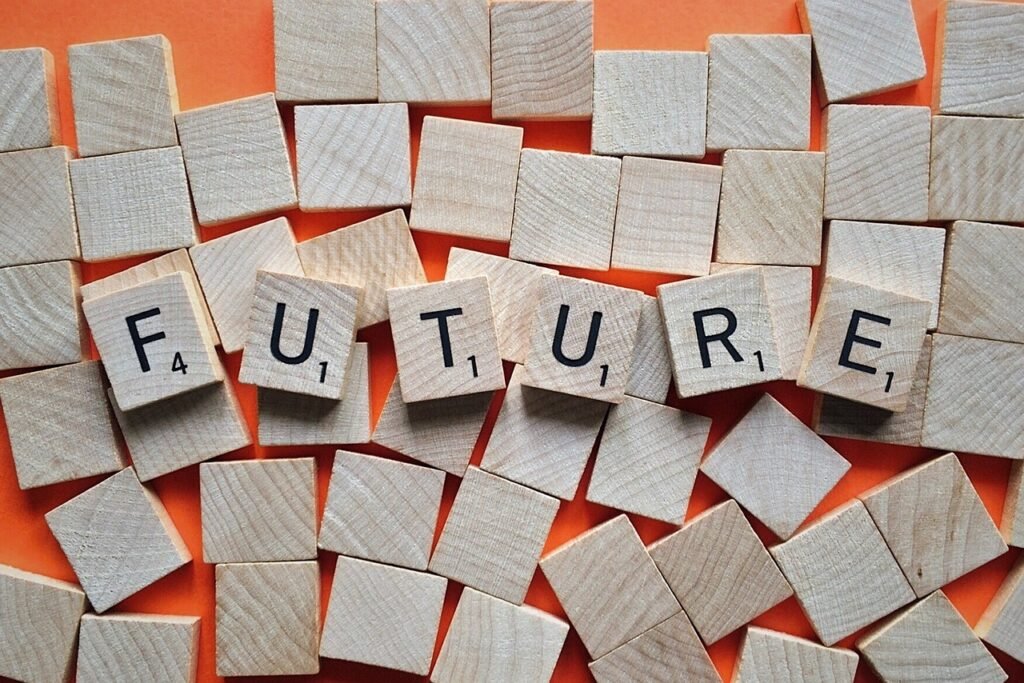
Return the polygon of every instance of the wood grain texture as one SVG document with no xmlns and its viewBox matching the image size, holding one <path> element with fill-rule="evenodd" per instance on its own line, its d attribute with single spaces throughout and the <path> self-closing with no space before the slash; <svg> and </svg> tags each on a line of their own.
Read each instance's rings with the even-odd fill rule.
<svg viewBox="0 0 1024 683">
<path fill-rule="evenodd" d="M 611 259 L 611 267 L 685 275 L 707 275 L 714 241 L 722 177 L 722 168 L 710 165 L 631 157 L 624 157 L 622 164 Z"/>
<path fill-rule="evenodd" d="M 422 126 L 410 222 L 412 227 L 422 231 L 507 242 L 511 238 L 514 206 L 523 136 L 523 129 L 517 127 L 426 116 Z"/>
<path fill-rule="evenodd" d="M 621 510 L 674 524 L 680 523 L 685 515 L 711 425 L 710 418 L 635 398 L 627 398 L 624 402 L 610 408 L 587 492 L 587 500 Z"/>
<path fill-rule="evenodd" d="M 57 104 L 53 57 L 49 51 L 40 47 L 0 50 L 0 109 L 3 113 L 0 117 L 0 151 L 7 151 L 47 147 L 61 143 L 59 109 Z"/>
<path fill-rule="evenodd" d="M 608 270 L 611 256 L 621 163 L 618 159 L 605 158 L 588 155 L 544 150 L 524 149 L 521 156 L 509 257 L 517 260 L 601 270 Z M 559 0 L 559 4 L 569 5 L 575 0 Z M 559 225 L 559 230 L 552 230 L 551 225 Z"/>
<path fill-rule="evenodd" d="M 282 124 L 273 93 L 268 93 L 191 110 L 178 114 L 175 119 L 192 195 L 199 223 L 205 226 L 296 208 L 298 202 Z"/>
<path fill-rule="evenodd" d="M 500 0 L 492 3 L 490 15 L 491 37 L 492 116 L 497 119 L 588 119 L 592 116 L 593 82 L 593 0 Z"/>
<path fill-rule="evenodd" d="M 720 34 L 710 36 L 708 42 L 709 61 L 707 147 L 711 151 L 723 151 L 727 149 L 763 149 L 806 150 L 810 145 L 811 62 L 811 37 L 804 35 L 737 35 Z"/>
<path fill-rule="evenodd" d="M 306 276 L 360 287 L 364 290 L 361 310 L 357 316 L 357 327 L 361 329 L 388 319 L 386 290 L 390 288 L 426 283 L 426 277 L 403 210 L 396 209 L 390 212 L 332 232 L 299 244 L 297 250 Z"/>
<path fill-rule="evenodd" d="M 318 647 L 320 608 L 320 576 L 317 561 L 260 563 L 216 565 L 216 667 L 218 676 L 267 675 L 305 675 L 319 673 Z"/>
<path fill-rule="evenodd" d="M 319 652 L 322 657 L 352 661 L 425 676 L 429 672 L 448 580 L 433 575 L 342 556 L 338 559 Z"/>
<path fill-rule="evenodd" d="M 321 211 L 383 208 L 409 206 L 412 200 L 410 156 L 410 131 L 408 105 L 403 103 L 302 106 L 295 108 L 295 128 L 299 206 L 304 211 Z"/>
<path fill-rule="evenodd" d="M 1018 560 L 978 623 L 975 630 L 980 638 L 990 645 L 998 648 L 1019 661 L 1024 661 L 1024 560 Z"/>
<path fill-rule="evenodd" d="M 429 563 L 430 572 L 443 576 L 517 605 L 523 602 L 559 505 L 558 500 L 475 468 L 468 468 Z"/>
<path fill-rule="evenodd" d="M 378 94 L 380 102 L 398 102 L 442 104 L 489 104 L 491 97 L 490 59 L 490 25 L 488 0 L 377 0 L 376 9 Z"/>
<path fill-rule="evenodd" d="M 857 499 L 823 517 L 786 542 L 771 548 L 771 553 L 793 588 L 797 599 L 822 643 L 829 646 L 914 600 L 914 593 L 863 504 Z"/>
<path fill-rule="evenodd" d="M 33 265 L 0 268 L 0 370 L 4 370 L 74 363 L 82 359 L 88 348 L 86 330 L 79 303 L 80 270 L 78 264 L 67 260 Z"/>
<path fill-rule="evenodd" d="M 70 676 L 73 669 L 79 621 L 86 608 L 86 596 L 76 585 L 0 564 L 0 676 L 26 681 L 66 681 Z"/>
<path fill-rule="evenodd" d="M 71 153 L 67 146 L 0 153 L 0 197 L 5 208 L 0 214 L 0 266 L 18 265 L 67 259 L 76 260 L 81 257 L 68 166 Z"/>
<path fill-rule="evenodd" d="M 671 359 L 660 307 L 656 297 L 644 296 L 634 348 L 631 371 L 625 391 L 627 395 L 659 403 L 666 402 L 672 375 Z"/>
<path fill-rule="evenodd" d="M 548 554 L 541 562 L 541 569 L 593 660 L 599 658 L 680 612 L 679 605 L 626 515 L 619 515 L 611 520 L 591 529 Z"/>
<path fill-rule="evenodd" d="M 166 251 L 191 246 L 198 241 L 192 214 L 192 207 L 181 150 L 177 146 L 90 158 L 70 160 L 70 171 L 83 260 L 92 262 Z"/>
<path fill-rule="evenodd" d="M 317 549 L 316 475 L 314 458 L 296 458 L 204 463 L 199 467 L 204 561 L 208 563 L 293 561 L 316 559 Z"/>
<path fill-rule="evenodd" d="M 824 217 L 831 219 L 841 219 L 922 222 L 928 219 L 929 164 L 931 137 L 931 114 L 928 107 L 866 105 L 830 105 L 823 112 L 823 126 L 826 131 L 826 151 Z"/>
<path fill-rule="evenodd" d="M 813 642 L 784 633 L 750 625 L 745 634 L 734 679 L 746 683 L 802 683 L 806 681 L 820 681 L 832 683 L 853 683 L 860 656 L 855 651 L 838 648 L 827 648 Z"/>
<path fill-rule="evenodd" d="M 101 613 L 191 561 L 191 556 L 161 502 L 152 491 L 142 485 L 132 468 L 128 468 L 103 481 L 47 513 L 46 521 L 65 554 L 96 612 Z"/>
<path fill-rule="evenodd" d="M 1004 539 L 1008 545 L 1024 549 L 1024 463 L 1016 463 L 1012 469 L 1007 489 L 1002 520 L 1001 529 Z"/>
<path fill-rule="evenodd" d="M 645 680 L 655 682 L 687 681 L 695 683 L 721 683 L 722 680 L 686 614 L 679 613 L 591 663 L 590 672 L 599 683 L 625 683 L 636 680 L 639 675 Z"/>
<path fill-rule="evenodd" d="M 797 6 L 802 26 L 812 37 L 823 103 L 840 102 L 902 87 L 918 82 L 926 76 L 926 67 L 910 0 L 873 0 L 851 3 L 841 0 L 800 0 Z"/>
<path fill-rule="evenodd" d="M 718 221 L 716 260 L 731 263 L 814 266 L 820 264 L 821 254 L 825 156 L 822 152 L 730 150 L 723 156 L 722 190 Z"/>
<path fill-rule="evenodd" d="M 195 683 L 198 663 L 200 618 L 134 614 L 99 616 L 89 614 L 83 616 L 81 623 L 76 681 L 83 683 L 130 683 L 143 680 L 156 681 L 163 683 Z"/>
<path fill-rule="evenodd" d="M 0 382 L 0 396 L 19 487 L 25 489 L 119 471 L 126 466 L 124 453 L 116 434 L 112 412 L 107 401 L 102 366 L 97 360 L 3 378 Z"/>
<path fill-rule="evenodd" d="M 850 463 L 770 395 L 765 394 L 743 418 L 717 443 L 701 466 L 701 471 L 783 540 L 790 538 L 816 507 L 850 469 Z"/>
<path fill-rule="evenodd" d="M 84 157 L 173 146 L 179 144 L 173 120 L 178 108 L 178 97 L 170 42 L 162 34 L 142 37 L 72 45 L 68 49 L 68 60 L 78 153 Z"/>
<path fill-rule="evenodd" d="M 518 365 L 513 372 L 480 465 L 484 470 L 565 500 L 574 499 L 587 462 L 602 426 L 609 406 L 603 402 L 523 385 L 525 370 Z"/>
<path fill-rule="evenodd" d="M 437 523 L 445 477 L 443 472 L 387 459 L 338 450 L 335 457 L 317 545 L 322 549 L 348 556 L 421 570 L 426 570 Z"/>
<path fill-rule="evenodd" d="M 529 680 L 544 683 L 550 680 L 569 630 L 568 623 L 530 605 L 516 606 L 467 587 L 462 593 L 431 676 L 432 683 L 456 683 L 469 680 L 485 680 L 495 683 L 512 683 Z"/>
</svg>

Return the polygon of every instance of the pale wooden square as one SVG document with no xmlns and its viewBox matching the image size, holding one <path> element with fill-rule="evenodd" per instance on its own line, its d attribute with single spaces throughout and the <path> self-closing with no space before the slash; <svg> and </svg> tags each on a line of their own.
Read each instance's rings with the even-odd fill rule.
<svg viewBox="0 0 1024 683">
<path fill-rule="evenodd" d="M 721 683 L 722 680 L 695 630 L 684 612 L 679 613 L 589 664 L 590 672 L 599 683 L 626 683 L 634 680 L 641 671 L 646 681 L 686 681 L 692 683 Z"/>
<path fill-rule="evenodd" d="M 129 613 L 108 616 L 84 615 L 81 624 L 76 681 L 80 683 L 106 683 L 112 681 L 159 681 L 163 683 L 195 683 L 198 665 L 200 618 L 138 614 Z"/>
<path fill-rule="evenodd" d="M 827 648 L 813 642 L 784 633 L 753 626 L 749 626 L 745 635 L 736 670 L 736 678 L 746 683 L 801 683 L 812 680 L 834 683 L 854 683 L 859 657 L 855 651 L 838 648 Z"/>
<path fill-rule="evenodd" d="M 79 304 L 80 273 L 78 264 L 68 261 L 60 261 L 33 265 L 0 268 L 0 370 L 4 370 L 73 363 L 82 359 L 88 347 L 86 331 Z"/>
<path fill-rule="evenodd" d="M 1024 463 L 1015 463 L 1012 469 L 1007 488 L 1001 527 L 1004 539 L 1008 545 L 1024 549 Z"/>
<path fill-rule="evenodd" d="M 67 259 L 77 260 L 81 257 L 68 166 L 71 152 L 66 146 L 0 153 L 0 199 L 4 205 L 0 215 L 0 266 L 18 265 Z"/>
<path fill-rule="evenodd" d="M 1020 662 L 1024 662 L 1024 559 L 1020 559 L 1017 563 L 997 593 L 978 623 L 975 629 L 980 638 L 990 645 L 998 648 Z"/>
<path fill-rule="evenodd" d="M 660 306 L 656 297 L 645 296 L 643 300 L 634 349 L 631 372 L 625 390 L 627 395 L 663 404 L 666 400 L 672 378 L 671 359 L 665 330 L 662 320 Z"/>
<path fill-rule="evenodd" d="M 60 144 L 61 137 L 53 58 L 49 50 L 39 47 L 0 51 L 0 112 L 0 151 L 7 151 L 46 147 Z"/>
</svg>

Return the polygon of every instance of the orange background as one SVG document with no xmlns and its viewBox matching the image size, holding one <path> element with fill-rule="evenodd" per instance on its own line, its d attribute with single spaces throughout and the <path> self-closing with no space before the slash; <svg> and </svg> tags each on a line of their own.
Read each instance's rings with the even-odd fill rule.
<svg viewBox="0 0 1024 683">
<path fill-rule="evenodd" d="M 181 107 L 187 109 L 274 90 L 271 0 L 37 0 L 26 2 L 0 0 L 4 15 L 0 25 L 0 48 L 44 46 L 55 55 L 64 141 L 73 146 L 75 140 L 65 49 L 71 44 L 163 32 L 172 43 Z M 595 0 L 595 48 L 702 50 L 711 33 L 801 33 L 793 0 Z M 215 680 L 214 571 L 202 559 L 197 466 L 159 479 L 153 485 L 196 559 L 191 564 L 120 604 L 117 610 L 202 616 L 199 680 Z M 26 492 L 18 490 L 6 435 L 0 433 L 0 562 L 74 582 L 75 576 L 46 525 L 43 514 L 99 481 L 95 478 Z M 837 439 L 828 439 L 854 466 L 814 513 L 815 518 L 891 476 L 936 455 L 929 451 Z M 1015 550 L 945 588 L 948 595 L 973 626 L 1021 551 Z M 714 418 L 710 446 L 748 410 L 766 387 L 756 387 L 672 404 Z M 575 502 L 563 503 L 544 552 L 618 513 L 583 501 L 591 473 L 588 467 Z M 360 340 L 370 342 L 372 415 L 378 417 L 396 369 L 388 325 L 382 323 L 360 334 Z M 961 460 L 997 524 L 1002 514 L 1009 462 L 967 455 Z M 525 146 L 589 152 L 589 123 L 529 123 L 525 125 Z M 507 255 L 507 245 L 421 234 L 414 235 L 430 280 L 441 280 L 451 245 Z M 229 459 L 316 455 L 318 464 L 319 500 L 322 508 L 332 459 L 333 448 L 264 448 L 256 446 L 225 456 Z M 289 213 L 299 241 L 372 216 L 366 212 L 306 215 Z M 754 620 L 756 624 L 812 638 L 814 634 L 794 598 Z M 587 655 L 578 636 L 571 632 L 556 670 L 555 680 L 588 681 Z M 653 292 L 656 286 L 675 278 L 627 272 L 595 273 L 562 268 L 563 272 Z M 932 63 L 938 0 L 913 0 L 918 27 L 928 65 Z M 324 659 L 318 680 L 382 680 L 383 670 Z M 781 381 L 766 388 L 805 421 L 810 419 L 814 395 Z M 414 152 L 424 114 L 487 120 L 488 108 L 413 108 L 412 115 Z M 713 645 L 709 651 L 721 675 L 729 681 L 738 651 L 742 630 Z M 916 86 L 873 98 L 874 103 L 930 104 L 931 75 Z M 538 570 L 526 602 L 564 617 L 554 593 Z M 700 474 L 687 518 L 726 498 L 724 493 Z M 84 266 L 84 279 L 89 282 L 144 260 L 138 259 Z M 674 529 L 668 524 L 632 517 L 645 542 L 652 542 Z M 256 434 L 255 388 L 236 384 L 251 431 Z M 324 611 L 335 563 L 333 554 L 321 553 Z M 502 397 L 497 394 L 472 462 L 478 463 Z M 442 633 L 446 630 L 462 588 L 450 586 L 442 619 Z M 201 230 L 206 241 L 266 218 Z M 1012 680 L 1024 680 L 1024 665 L 996 653 Z M 447 477 L 441 524 L 457 489 L 457 479 Z M 820 149 L 818 100 L 813 103 L 812 149 Z M 237 377 L 240 353 L 224 358 L 232 379 Z M 756 520 L 753 524 L 766 544 L 778 541 Z M 353 450 L 399 457 L 376 446 Z M 874 680 L 862 661 L 857 680 Z M 387 680 L 417 680 L 412 676 L 387 672 Z M 284 107 L 285 126 L 291 128 L 292 110 Z"/>
</svg>

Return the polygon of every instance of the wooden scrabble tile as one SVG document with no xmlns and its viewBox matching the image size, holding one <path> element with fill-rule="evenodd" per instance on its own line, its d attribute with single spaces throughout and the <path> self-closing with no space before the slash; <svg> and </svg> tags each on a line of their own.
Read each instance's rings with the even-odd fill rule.
<svg viewBox="0 0 1024 683">
<path fill-rule="evenodd" d="M 175 119 L 192 195 L 199 223 L 205 226 L 295 208 L 298 202 L 282 124 L 273 93 L 268 93 L 191 110 L 178 114 Z"/>
<path fill-rule="evenodd" d="M 306 276 L 360 287 L 364 290 L 361 308 L 357 317 L 357 326 L 361 329 L 388 319 L 386 290 L 391 288 L 426 283 L 426 277 L 403 210 L 397 209 L 376 217 L 326 234 L 298 245 L 297 250 Z"/>
<path fill-rule="evenodd" d="M 126 466 L 123 451 L 115 433 L 113 417 L 106 396 L 104 375 L 99 361 L 87 361 L 0 379 L 0 396 L 19 486 L 24 489 L 119 471 Z"/>
<path fill-rule="evenodd" d="M 711 425 L 710 418 L 628 396 L 624 402 L 610 408 L 587 493 L 587 500 L 621 510 L 675 524 L 683 521 Z"/>
<path fill-rule="evenodd" d="M 445 477 L 444 472 L 388 459 L 339 450 L 335 456 L 318 542 L 319 548 L 344 555 L 421 570 L 426 570 L 437 523 Z"/>
<path fill-rule="evenodd" d="M 429 574 L 342 556 L 338 558 L 319 651 L 321 657 L 346 660 L 408 672 L 424 676 L 429 672 L 447 585 L 446 579 Z"/>
<path fill-rule="evenodd" d="M 69 679 L 73 668 L 76 642 L 80 618 L 87 607 L 85 594 L 73 584 L 20 570 L 6 565 L 0 565 L 0 676 L 26 681 L 64 681 Z"/>
<path fill-rule="evenodd" d="M 500 0 L 493 3 L 491 9 L 491 54 L 492 116 L 497 119 L 588 119 L 592 116 L 593 82 L 593 0 Z"/>
<path fill-rule="evenodd" d="M 162 35 L 72 45 L 67 49 L 78 152 L 84 157 L 172 146 L 179 144 L 173 120 L 178 108 L 178 97 L 170 42 Z"/>
<path fill-rule="evenodd" d="M 701 466 L 700 470 L 783 540 L 790 538 L 822 500 L 835 486 L 851 467 L 850 463 L 770 395 L 765 394 L 743 418 L 718 442 Z"/>
<path fill-rule="evenodd" d="M 328 4 L 311 0 L 273 0 L 275 82 L 277 99 L 285 102 L 349 101 L 371 101 L 377 99 L 377 68 L 376 17 L 374 0 L 334 0 Z"/>
<path fill-rule="evenodd" d="M 95 611 L 101 613 L 191 561 L 191 556 L 160 501 L 153 492 L 141 484 L 133 469 L 128 468 L 112 476 L 45 514 L 49 527 L 74 570 Z"/>
<path fill-rule="evenodd" d="M 1007 675 L 941 590 L 937 591 L 884 623 L 858 640 L 857 646 L 870 666 L 881 680 L 888 682 L 919 680 L 949 680 L 1006 681 Z"/>
<path fill-rule="evenodd" d="M 570 626 L 548 613 L 528 605 L 516 606 L 467 587 L 463 591 L 431 676 L 432 683 L 454 683 L 477 679 L 500 683 L 513 683 L 520 680 L 550 681 Z"/>
<path fill-rule="evenodd" d="M 387 295 L 398 370 L 403 401 L 407 403 L 492 391 L 504 388 L 504 376 L 491 307 L 487 276 L 389 289 Z"/>
<path fill-rule="evenodd" d="M 932 120 L 932 132 L 929 216 L 930 220 L 969 220 L 1001 222 L 1024 222 L 1024 177 L 1016 171 L 1024 161 L 1024 119 L 935 116 Z"/>
<path fill-rule="evenodd" d="M 729 149 L 761 149 L 806 150 L 810 145 L 811 60 L 811 37 L 803 35 L 733 35 L 720 34 L 710 36 L 708 43 L 709 58 L 707 148 L 712 151 L 723 151 Z"/>
<path fill-rule="evenodd" d="M 430 572 L 446 577 L 518 605 L 523 602 L 559 505 L 558 500 L 475 468 L 469 468 L 460 486 L 446 522 L 429 563 Z"/>
<path fill-rule="evenodd" d="M 202 319 L 198 294 L 189 280 L 181 273 L 173 273 L 148 282 L 84 302 L 83 309 L 120 408 L 127 411 L 224 380 L 224 371 Z"/>
<path fill-rule="evenodd" d="M 671 359 L 659 304 L 656 297 L 644 296 L 634 349 L 631 371 L 626 387 L 626 395 L 663 404 L 666 400 L 672 376 Z"/>
<path fill-rule="evenodd" d="M 609 406 L 603 402 L 523 385 L 525 370 L 518 365 L 513 372 L 481 463 L 484 470 L 565 500 L 573 500 L 588 460 L 602 426 Z"/>
<path fill-rule="evenodd" d="M 318 563 L 313 561 L 233 564 L 216 565 L 216 671 L 219 676 L 305 675 L 319 673 L 318 647 L 320 608 L 320 580 Z"/>
<path fill-rule="evenodd" d="M 507 242 L 511 238 L 514 206 L 523 136 L 523 129 L 516 127 L 427 116 L 422 125 L 410 223 L 416 230 Z M 407 4 L 414 0 L 397 0 Z"/>
<path fill-rule="evenodd" d="M 0 111 L 0 151 L 7 151 L 47 147 L 60 144 L 60 125 L 52 54 L 44 48 L 35 47 L 0 51 Z"/>
<path fill-rule="evenodd" d="M 1014 459 L 1024 459 L 1024 434 L 1014 427 L 1018 416 L 1024 411 L 1024 397 L 1019 389 L 1024 381 L 1024 345 L 937 334 L 934 337 L 925 408 L 922 445 L 931 448 L 969 452 Z"/>
<path fill-rule="evenodd" d="M 782 375 L 777 341 L 773 330 L 772 309 L 769 302 L 762 268 L 748 268 L 660 286 L 657 290 L 671 355 L 674 380 L 677 394 L 683 398 L 780 379 Z"/>
<path fill-rule="evenodd" d="M 856 500 L 823 517 L 784 543 L 773 547 L 771 553 L 793 588 L 797 599 L 820 640 L 829 646 L 914 600 L 914 593 L 863 504 Z"/>
<path fill-rule="evenodd" d="M 926 77 L 926 67 L 910 1 L 849 3 L 844 0 L 800 0 L 797 6 L 802 26 L 812 37 L 823 103 L 839 102 L 911 85 Z"/>
<path fill-rule="evenodd" d="M 198 241 L 192 214 L 192 208 L 181 150 L 177 146 L 100 157 L 70 160 L 70 170 L 83 260 L 90 262 L 108 260 L 171 250 L 191 246 Z"/>
<path fill-rule="evenodd" d="M 0 217 L 0 266 L 18 265 L 67 259 L 77 260 L 81 257 L 68 166 L 71 154 L 67 146 L 0 153 L 0 194 L 4 207 Z M 0 51 L 0 64 L 4 60 Z"/>
<path fill-rule="evenodd" d="M 787 265 L 819 265 L 821 256 L 825 156 L 822 152 L 730 150 L 723 157 L 722 189 L 718 220 L 715 260 L 732 263 Z"/>
<path fill-rule="evenodd" d="M 624 157 L 622 165 L 610 267 L 685 275 L 707 275 L 714 241 L 722 176 L 722 168 L 710 165 L 633 157 Z"/>
<path fill-rule="evenodd" d="M 203 544 L 204 562 L 209 563 L 291 561 L 316 559 L 317 547 L 316 478 L 314 458 L 297 458 L 205 463 L 200 466 L 200 497 L 202 509 Z"/>
<path fill-rule="evenodd" d="M 87 349 L 86 328 L 83 321 L 79 304 L 80 273 L 78 264 L 68 261 L 59 261 L 33 265 L 0 268 L 0 370 L 4 370 L 74 363 L 82 359 Z"/>
<path fill-rule="evenodd" d="M 824 110 L 826 137 L 824 217 L 830 219 L 881 220 L 921 222 L 928 218 L 929 159 L 931 132 L 929 107 L 865 105 L 830 105 Z"/>
<path fill-rule="evenodd" d="M 859 283 L 828 276 L 822 289 L 797 384 L 802 387 L 896 412 L 902 412 L 907 408 L 932 306 L 928 301 Z"/>
<path fill-rule="evenodd" d="M 749 626 L 745 635 L 736 670 L 737 679 L 752 683 L 801 683 L 808 680 L 829 681 L 836 683 L 853 683 L 860 655 L 853 651 L 839 648 L 827 648 L 813 642 L 784 633 L 758 627 Z"/>
<path fill-rule="evenodd" d="M 259 271 L 256 276 L 256 284 L 250 316 L 248 334 L 239 375 L 239 381 L 273 389 L 337 400 L 344 398 L 351 351 L 354 345 L 356 333 L 355 324 L 361 289 L 349 285 L 264 271 Z"/>
<path fill-rule="evenodd" d="M 704 52 L 660 51 L 599 51 L 594 54 L 594 91 L 592 141 L 591 146 L 593 154 L 653 156 L 676 158 L 699 159 L 704 157 L 707 113 L 708 73 L 708 54 Z"/>
<path fill-rule="evenodd" d="M 408 105 L 402 104 L 372 104 L 301 106 L 295 108 L 295 129 L 297 156 L 299 206 L 304 211 L 321 211 L 383 208 L 410 205 L 412 200 L 410 156 L 410 134 Z"/>
<path fill-rule="evenodd" d="M 624 514 L 591 529 L 548 554 L 541 562 L 541 568 L 573 626 L 580 636 L 591 658 L 598 659 L 680 612 L 679 604 L 655 565 L 630 521 Z"/>
<path fill-rule="evenodd" d="M 972 0 L 949 0 L 939 10 L 939 20 L 936 38 L 936 82 L 933 102 L 937 113 L 971 115 L 1024 117 L 1024 55 L 1013 48 L 1024 29 L 1024 6 L 1006 2 L 976 2 Z M 978 65 L 984 65 L 984 77 L 979 77 Z"/>
<path fill-rule="evenodd" d="M 1007 552 L 1007 546 L 955 455 L 950 453 L 896 476 L 859 496 L 919 598 L 923 597 Z"/>
<path fill-rule="evenodd" d="M 1007 488 L 1001 528 L 1004 539 L 1009 546 L 1024 548 L 1024 463 L 1017 463 L 1013 466 Z"/>
<path fill-rule="evenodd" d="M 545 274 L 542 278 L 542 292 L 536 308 L 529 352 L 522 381 L 525 385 L 613 403 L 621 403 L 632 368 L 633 351 L 644 297 L 640 292 L 588 280 Z"/>
<path fill-rule="evenodd" d="M 607 270 L 610 263 L 621 162 L 617 159 L 555 151 L 524 149 L 521 156 L 509 257 L 518 260 L 601 270 Z M 576 0 L 559 0 L 559 4 L 572 5 Z M 507 4 L 509 0 L 502 0 L 496 7 Z M 551 225 L 559 225 L 559 230 L 552 230 Z"/>
<path fill-rule="evenodd" d="M 698 683 L 721 683 L 722 680 L 687 616 L 683 611 L 590 663 L 590 672 L 599 683 L 615 683 L 633 680 L 640 673 L 649 680 L 683 680 Z"/>
<path fill-rule="evenodd" d="M 998 648 L 1015 659 L 1024 662 L 1024 560 L 1019 560 L 999 590 L 976 626 L 975 630 L 979 637 L 991 646 Z"/>
<path fill-rule="evenodd" d="M 97 683 L 127 680 L 157 680 L 169 683 L 195 683 L 198 661 L 200 618 L 135 614 L 122 614 L 103 616 L 88 614 L 83 616 L 81 623 L 76 681 L 83 683 Z"/>
</svg>

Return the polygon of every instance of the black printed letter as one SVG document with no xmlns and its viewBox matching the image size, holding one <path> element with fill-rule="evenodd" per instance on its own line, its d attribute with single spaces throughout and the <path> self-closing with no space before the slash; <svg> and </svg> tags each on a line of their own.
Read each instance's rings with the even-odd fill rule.
<svg viewBox="0 0 1024 683">
<path fill-rule="evenodd" d="M 433 319 L 437 319 L 442 348 L 444 367 L 448 368 L 454 365 L 447 318 L 454 316 L 461 316 L 463 312 L 462 308 L 453 308 L 433 312 L 421 313 L 420 319 L 425 321 Z"/>
<path fill-rule="evenodd" d="M 869 374 L 876 374 L 877 368 L 850 361 L 850 356 L 854 342 L 874 348 L 881 348 L 883 342 L 876 340 L 856 335 L 860 321 L 864 319 L 887 326 L 891 325 L 891 319 L 855 309 L 852 313 L 839 361 L 839 365 L 845 367 Z"/>
<path fill-rule="evenodd" d="M 297 356 L 287 356 L 282 353 L 280 346 L 283 323 L 287 304 L 277 302 L 270 345 L 271 353 L 276 360 L 289 365 L 297 365 L 302 363 L 310 357 L 313 347 L 319 314 L 319 310 L 315 308 L 310 309 L 302 351 Z"/>
<path fill-rule="evenodd" d="M 591 361 L 595 352 L 603 314 L 597 311 L 593 312 L 587 341 L 583 354 L 575 359 L 571 359 L 566 356 L 562 349 L 569 310 L 570 306 L 563 304 L 560 308 L 552 347 L 552 351 L 556 359 L 561 363 L 570 367 L 582 367 Z"/>
<path fill-rule="evenodd" d="M 166 338 L 166 334 L 162 331 L 145 337 L 141 337 L 137 326 L 139 321 L 152 317 L 160 315 L 160 309 L 157 307 L 129 316 L 125 319 L 139 362 L 141 369 L 143 373 L 149 372 L 151 368 L 144 349 L 145 344 L 157 341 Z"/>
<path fill-rule="evenodd" d="M 712 342 L 721 342 L 734 362 L 743 362 L 743 358 L 728 338 L 737 330 L 737 320 L 735 314 L 728 308 L 720 307 L 697 311 L 693 313 L 700 355 L 703 368 L 708 368 L 712 365 L 708 346 Z M 716 334 L 708 335 L 705 330 L 704 319 L 713 316 L 723 316 L 726 320 L 726 327 L 724 331 Z"/>
</svg>

